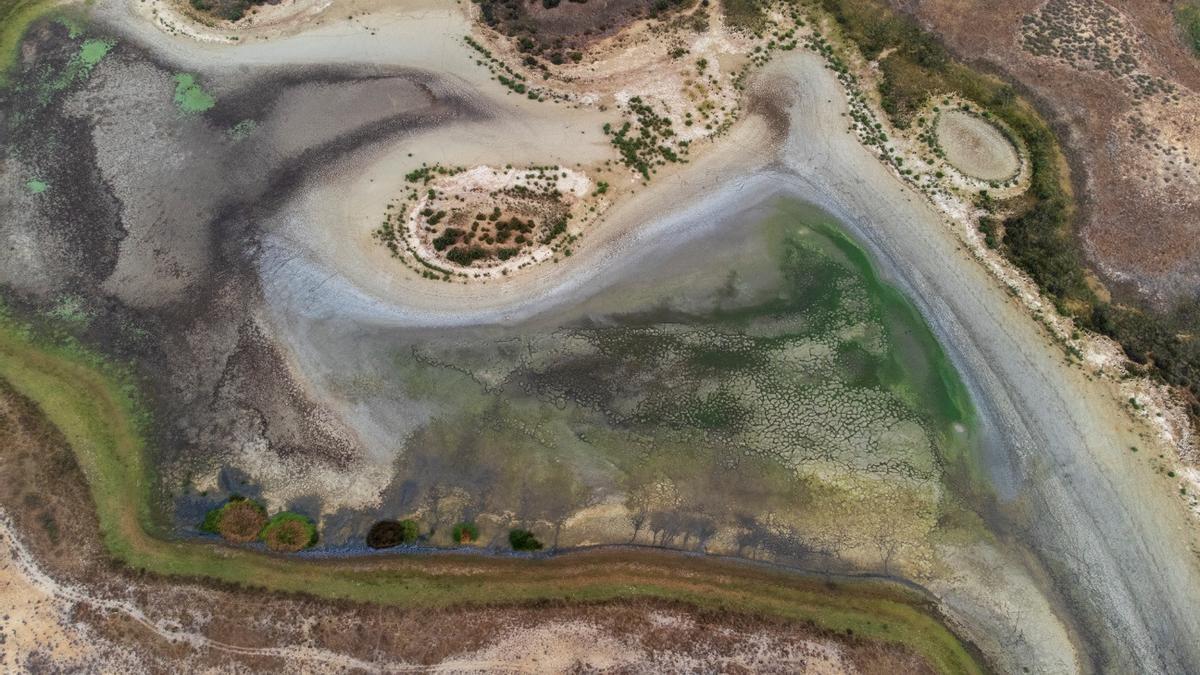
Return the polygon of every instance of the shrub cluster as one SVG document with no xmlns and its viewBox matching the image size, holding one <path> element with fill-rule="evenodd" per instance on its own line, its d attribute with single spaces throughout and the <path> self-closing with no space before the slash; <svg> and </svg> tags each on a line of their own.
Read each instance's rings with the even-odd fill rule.
<svg viewBox="0 0 1200 675">
<path fill-rule="evenodd" d="M 636 95 L 629 100 L 628 107 L 634 121 L 626 121 L 615 131 L 609 123 L 604 125 L 603 132 L 610 137 L 610 142 L 620 153 L 622 163 L 640 173 L 648 180 L 655 167 L 664 165 L 668 162 L 683 162 L 681 155 L 686 155 L 689 143 L 685 140 L 675 141 L 675 133 L 670 119 L 655 112 L 652 107 Z"/>
<path fill-rule="evenodd" d="M 244 17 L 247 11 L 253 6 L 265 4 L 267 0 L 190 0 L 190 4 L 194 9 L 231 21 L 237 21 Z"/>
<path fill-rule="evenodd" d="M 452 531 L 452 537 L 455 543 L 464 544 L 471 543 L 478 540 L 479 536 L 479 530 L 476 524 L 472 522 L 460 522 L 453 526 Z"/>
<path fill-rule="evenodd" d="M 257 540 L 263 541 L 272 551 L 295 552 L 314 545 L 318 539 L 316 526 L 310 518 L 296 513 L 283 511 L 268 519 L 266 508 L 259 502 L 234 494 L 222 505 L 209 511 L 199 527 L 200 531 L 218 535 L 232 543 L 247 543 Z"/>
</svg>

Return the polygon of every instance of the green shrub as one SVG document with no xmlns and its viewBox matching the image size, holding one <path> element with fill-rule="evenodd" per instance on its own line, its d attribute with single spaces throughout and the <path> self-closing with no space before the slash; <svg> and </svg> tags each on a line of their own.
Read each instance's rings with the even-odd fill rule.
<svg viewBox="0 0 1200 675">
<path fill-rule="evenodd" d="M 1195 53 L 1200 57 L 1200 0 L 1184 0 L 1176 5 L 1175 17 L 1188 43 Z"/>
<path fill-rule="evenodd" d="M 318 539 L 316 526 L 310 518 L 297 513 L 284 511 L 270 518 L 259 537 L 271 550 L 281 552 L 295 552 L 315 545 Z"/>
<path fill-rule="evenodd" d="M 199 527 L 200 531 L 212 534 L 218 534 L 228 541 L 235 543 L 247 543 L 256 540 L 267 522 L 266 508 L 259 503 L 234 494 L 222 505 L 207 512 L 203 521 Z"/>
<path fill-rule="evenodd" d="M 510 530 L 508 538 L 511 546 L 515 551 L 536 551 L 542 549 L 543 545 L 534 535 L 531 531 L 524 529 L 517 528 Z"/>
<path fill-rule="evenodd" d="M 453 540 L 457 543 L 471 543 L 479 539 L 479 530 L 475 523 L 471 522 L 460 522 L 453 526 L 452 531 Z"/>
</svg>

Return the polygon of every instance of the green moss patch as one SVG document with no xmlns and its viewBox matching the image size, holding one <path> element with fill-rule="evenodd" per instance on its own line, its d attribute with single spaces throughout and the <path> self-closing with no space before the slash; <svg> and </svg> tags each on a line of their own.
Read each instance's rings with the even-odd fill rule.
<svg viewBox="0 0 1200 675">
<path fill-rule="evenodd" d="M 212 108 L 215 104 L 215 98 L 200 86 L 193 74 L 181 73 L 173 77 L 176 84 L 174 99 L 175 103 L 180 110 L 186 113 L 195 114 L 204 112 Z"/>
</svg>

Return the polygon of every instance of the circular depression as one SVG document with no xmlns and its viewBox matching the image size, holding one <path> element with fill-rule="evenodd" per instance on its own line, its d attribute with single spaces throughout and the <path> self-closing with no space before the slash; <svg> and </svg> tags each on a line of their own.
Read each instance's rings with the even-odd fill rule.
<svg viewBox="0 0 1200 675">
<path fill-rule="evenodd" d="M 1020 167 L 1020 160 L 1014 147 L 1001 131 L 984 119 L 962 111 L 954 110 L 942 113 L 938 118 L 935 130 L 938 142 L 944 151 L 948 162 L 954 167 L 966 175 L 984 180 L 1005 180 L 1016 174 Z"/>
</svg>

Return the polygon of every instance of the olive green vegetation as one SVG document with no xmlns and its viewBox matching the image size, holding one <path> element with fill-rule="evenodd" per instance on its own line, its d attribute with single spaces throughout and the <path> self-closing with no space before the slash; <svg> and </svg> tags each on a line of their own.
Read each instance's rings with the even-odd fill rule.
<svg viewBox="0 0 1200 675">
<path fill-rule="evenodd" d="M 199 11 L 208 13 L 219 18 L 234 21 L 240 21 L 253 6 L 264 4 L 267 0 L 190 0 L 191 6 Z"/>
<path fill-rule="evenodd" d="M 543 549 L 543 545 L 535 536 L 531 531 L 517 528 L 510 531 L 508 535 L 508 539 L 511 547 L 517 551 L 535 551 Z"/>
<path fill-rule="evenodd" d="M 464 603 L 493 603 L 554 599 L 588 602 L 635 596 L 684 601 L 698 606 L 773 615 L 860 638 L 905 644 L 930 660 L 941 673 L 975 673 L 983 670 L 972 654 L 929 611 L 928 600 L 893 584 L 864 581 L 834 583 L 718 561 L 703 561 L 675 556 L 624 552 L 580 554 L 542 561 L 466 558 L 439 556 L 435 572 L 418 556 L 379 559 L 366 563 L 301 559 L 193 541 L 163 539 L 151 508 L 152 476 L 148 470 L 143 430 L 147 422 L 128 374 L 69 340 L 48 340 L 6 315 L 0 315 L 0 375 L 16 393 L 32 401 L 69 443 L 88 482 L 97 511 L 102 539 L 109 552 L 131 568 L 169 576 L 210 579 L 250 587 L 380 604 L 433 607 Z M 487 568 L 488 583 L 479 583 L 479 568 Z"/>
<path fill-rule="evenodd" d="M 311 519 L 304 515 L 285 511 L 272 516 L 259 533 L 259 537 L 271 550 L 289 552 L 293 552 L 308 548 L 316 544 L 318 540 L 318 535 L 316 525 Z"/>
<path fill-rule="evenodd" d="M 455 543 L 470 543 L 476 541 L 479 537 L 479 529 L 475 523 L 471 522 L 461 522 L 454 525 L 452 529 L 452 538 Z"/>
<path fill-rule="evenodd" d="M 1156 312 L 1135 300 L 1128 303 L 1104 302 L 1094 291 L 1071 229 L 1075 205 L 1058 140 L 1042 116 L 1007 83 L 976 71 L 951 58 L 942 45 L 911 18 L 897 13 L 879 0 L 818 0 L 822 8 L 834 17 L 845 36 L 856 44 L 869 60 L 889 52 L 879 63 L 883 78 L 880 89 L 884 109 L 896 126 L 908 127 L 916 111 L 933 96 L 956 94 L 979 105 L 987 114 L 1002 122 L 1028 152 L 1031 168 L 1031 184 L 1027 193 L 995 207 L 1010 214 L 1003 220 L 998 249 L 1019 268 L 1025 271 L 1054 302 L 1060 313 L 1074 318 L 1082 327 L 1107 335 L 1119 342 L 1132 360 L 1148 366 L 1152 375 L 1176 387 L 1187 396 L 1193 421 L 1200 419 L 1200 344 L 1192 337 L 1200 332 L 1200 303 L 1186 299 L 1169 312 Z M 1200 5 L 1191 0 L 1180 5 L 1180 22 L 1200 28 Z M 991 241 L 996 241 L 994 220 L 988 220 Z"/>
<path fill-rule="evenodd" d="M 760 0 L 721 0 L 721 6 L 730 25 L 754 32 L 762 29 L 766 23 L 766 18 L 763 10 L 765 4 Z"/>
<path fill-rule="evenodd" d="M 1181 0 L 1175 7 L 1175 16 L 1187 42 L 1196 55 L 1200 57 L 1200 0 Z"/>
<path fill-rule="evenodd" d="M 30 24 L 36 20 L 51 13 L 59 3 L 49 0 L 0 0 L 0 87 L 7 85 L 10 72 L 19 58 L 21 42 Z"/>
</svg>

